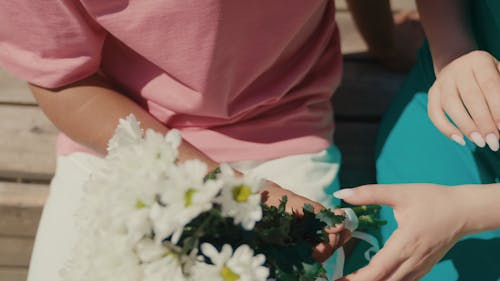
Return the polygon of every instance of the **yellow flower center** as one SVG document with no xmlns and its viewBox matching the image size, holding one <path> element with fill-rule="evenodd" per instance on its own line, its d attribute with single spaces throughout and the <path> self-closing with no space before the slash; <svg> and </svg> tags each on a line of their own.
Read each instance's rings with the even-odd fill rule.
<svg viewBox="0 0 500 281">
<path fill-rule="evenodd" d="M 185 202 L 185 207 L 188 207 L 192 205 L 192 199 L 193 195 L 197 192 L 195 189 L 191 188 L 185 192 L 184 198 Z"/>
<path fill-rule="evenodd" d="M 141 200 L 137 200 L 136 205 L 136 207 L 137 209 L 141 209 L 147 207 L 147 205 Z"/>
<path fill-rule="evenodd" d="M 229 267 L 225 266 L 221 269 L 220 273 L 221 277 L 226 281 L 235 281 L 240 279 L 240 275 L 239 275 L 231 270 Z"/>
<path fill-rule="evenodd" d="M 249 198 L 252 194 L 252 191 L 248 186 L 244 185 L 240 185 L 238 186 L 237 186 L 232 189 L 233 199 L 238 202 L 247 202 Z"/>
</svg>

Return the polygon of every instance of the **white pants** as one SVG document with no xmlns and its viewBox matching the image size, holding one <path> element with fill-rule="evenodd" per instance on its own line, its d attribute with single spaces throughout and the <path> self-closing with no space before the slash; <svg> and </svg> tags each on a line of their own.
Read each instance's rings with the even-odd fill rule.
<svg viewBox="0 0 500 281">
<path fill-rule="evenodd" d="M 37 234 L 30 265 L 28 281 L 62 281 L 58 273 L 63 267 L 76 240 L 77 235 L 74 223 L 74 213 L 79 207 L 83 185 L 89 176 L 91 169 L 99 158 L 83 153 L 75 153 L 68 156 L 62 156 L 57 159 L 57 167 L 55 176 L 51 183 L 49 196 L 43 211 Z M 325 150 L 317 153 L 294 155 L 267 161 L 245 161 L 230 164 L 236 169 L 244 173 L 251 173 L 275 182 L 279 185 L 327 206 L 331 206 L 332 198 L 330 188 L 338 172 L 339 164 L 336 160 L 341 157 L 333 157 Z"/>
</svg>

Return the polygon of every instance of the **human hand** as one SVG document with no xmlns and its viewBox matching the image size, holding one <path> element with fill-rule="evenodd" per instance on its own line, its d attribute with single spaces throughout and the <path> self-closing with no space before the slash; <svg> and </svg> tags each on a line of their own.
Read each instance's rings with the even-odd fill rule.
<svg viewBox="0 0 500 281">
<path fill-rule="evenodd" d="M 500 63 L 489 53 L 482 51 L 473 51 L 454 60 L 441 70 L 437 75 L 437 79 L 429 91 L 428 112 L 429 117 L 436 127 L 444 134 L 461 145 L 465 145 L 463 134 L 480 147 L 485 147 L 486 143 L 494 151 L 499 151 L 500 109 Z M 454 125 L 449 121 L 446 115 L 456 124 Z"/>
<path fill-rule="evenodd" d="M 466 232 L 464 219 L 467 215 L 460 212 L 468 212 L 461 205 L 465 200 L 459 188 L 448 187 L 428 184 L 410 184 L 406 185 L 378 185 L 364 186 L 352 189 L 343 189 L 333 195 L 351 204 L 359 205 L 370 204 L 378 204 L 389 205 L 394 209 L 394 213 L 398 226 L 381 251 L 376 254 L 367 266 L 351 274 L 339 279 L 339 281 L 410 281 L 417 280 L 427 273 Z"/>
<path fill-rule="evenodd" d="M 288 202 L 287 200 L 286 211 L 302 217 L 304 204 L 309 204 L 313 206 L 315 213 L 326 208 L 318 203 L 297 194 L 287 189 L 284 189 L 272 182 L 268 182 L 262 193 L 262 200 L 266 205 L 275 206 L 279 206 L 281 200 L 283 196 L 287 196 Z M 347 242 L 350 238 L 350 232 L 344 228 L 344 223 L 325 229 L 328 234 L 329 242 L 316 245 L 313 249 L 313 258 L 319 262 L 323 262 L 333 254 L 334 250 Z M 344 211 L 340 209 L 337 209 L 333 212 L 338 215 L 345 215 Z"/>
</svg>

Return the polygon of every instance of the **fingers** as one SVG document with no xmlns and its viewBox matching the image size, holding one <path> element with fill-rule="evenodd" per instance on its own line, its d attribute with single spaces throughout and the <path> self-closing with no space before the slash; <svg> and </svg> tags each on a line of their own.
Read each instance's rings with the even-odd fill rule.
<svg viewBox="0 0 500 281">
<path fill-rule="evenodd" d="M 492 114 L 493 113 L 488 104 L 487 97 L 494 101 L 495 100 L 495 96 L 500 97 L 500 92 L 495 93 L 495 91 L 500 91 L 500 83 L 497 70 L 494 64 L 493 65 L 490 60 L 487 65 L 476 65 L 476 68 L 472 74 L 473 77 L 472 82 L 466 82 L 459 78 L 458 83 L 459 87 L 464 88 L 461 91 L 461 97 L 471 116 L 474 120 L 479 130 L 479 132 L 492 150 L 496 151 L 499 149 L 498 138 L 499 136 L 497 127 Z M 484 91 L 488 89 L 488 93 Z"/>
<path fill-rule="evenodd" d="M 336 249 L 339 248 L 344 245 L 351 240 L 352 236 L 350 231 L 346 230 L 345 230 L 340 233 L 340 238 L 339 236 L 338 241 L 336 245 L 335 246 Z"/>
<path fill-rule="evenodd" d="M 339 279 L 338 281 L 384 281 L 397 270 L 400 265 L 406 260 L 406 256 L 400 254 L 405 247 L 405 245 L 399 240 L 397 230 L 387 242 L 383 249 L 375 255 L 367 266 L 353 273 Z"/>
<path fill-rule="evenodd" d="M 444 112 L 442 107 L 441 96 L 441 91 L 439 88 L 439 84 L 435 83 L 429 91 L 428 98 L 428 115 L 430 119 L 439 131 L 454 141 L 461 145 L 465 145 L 465 141 L 463 135 L 460 130 L 455 127 L 448 119 Z M 454 115 L 459 116 L 468 116 L 467 112 L 460 114 L 460 112 L 455 112 Z M 463 109 L 463 106 L 460 101 L 460 106 L 457 110 Z M 450 108 L 454 108 L 451 105 Z"/>
<path fill-rule="evenodd" d="M 398 196 L 404 193 L 404 188 L 396 188 L 390 185 L 366 185 L 361 187 L 346 189 L 342 189 L 338 191 L 333 194 L 336 198 L 343 199 L 344 201 L 354 205 L 365 205 L 376 204 L 394 206 L 396 202 Z"/>
<path fill-rule="evenodd" d="M 329 236 L 330 240 L 329 242 L 321 243 L 316 245 L 313 249 L 312 257 L 317 261 L 321 263 L 327 260 L 333 253 L 335 248 L 334 244 L 336 243 L 336 234 L 330 234 Z M 332 242 L 333 239 L 333 244 Z"/>
<path fill-rule="evenodd" d="M 385 281 L 414 281 L 418 280 L 426 274 L 432 269 L 432 265 L 437 263 L 439 260 L 432 261 L 432 263 L 424 264 L 423 265 L 422 261 L 416 258 L 409 258 L 398 267 Z"/>
<path fill-rule="evenodd" d="M 465 135 L 475 143 L 478 147 L 484 147 L 486 144 L 481 128 L 476 125 L 491 121 L 487 118 L 491 119 L 488 112 L 486 103 L 485 103 L 478 86 L 475 82 L 470 81 L 474 80 L 472 72 L 459 72 L 455 90 L 451 85 L 439 84 L 444 94 L 443 97 L 442 105 L 444 109 L 450 117 Z M 450 90 L 452 87 L 452 93 L 445 93 L 446 89 Z M 454 82 L 446 81 L 450 84 Z"/>
<path fill-rule="evenodd" d="M 429 118 L 441 132 L 461 145 L 465 144 L 463 134 L 480 147 L 489 146 L 491 150 L 496 151 L 500 149 L 499 139 L 500 119 L 500 67 L 496 59 L 486 52 L 477 51 L 469 53 L 453 62 L 443 70 L 429 92 L 429 102 L 428 106 Z M 452 120 L 456 127 L 448 120 L 447 116 Z"/>
<path fill-rule="evenodd" d="M 494 120 L 493 126 L 488 129 L 496 131 L 500 129 L 500 63 L 493 59 L 493 61 L 487 61 L 475 67 L 474 72 L 475 78 L 482 92 L 490 111 L 491 115 Z"/>
</svg>

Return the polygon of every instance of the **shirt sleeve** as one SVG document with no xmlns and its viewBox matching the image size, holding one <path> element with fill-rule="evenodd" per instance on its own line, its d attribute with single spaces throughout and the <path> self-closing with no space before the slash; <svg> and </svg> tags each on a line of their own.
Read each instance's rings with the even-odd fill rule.
<svg viewBox="0 0 500 281">
<path fill-rule="evenodd" d="M 13 74 L 33 84 L 48 88 L 54 88 L 66 85 L 84 78 L 98 71 L 101 59 L 101 51 L 106 32 L 94 22 L 86 12 L 80 1 L 72 0 L 47 0 L 43 1 L 21 0 L 14 1 L 0 1 L 0 65 Z"/>
</svg>

